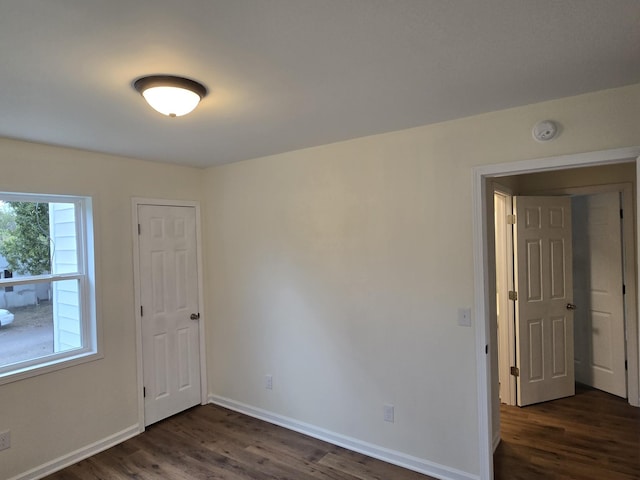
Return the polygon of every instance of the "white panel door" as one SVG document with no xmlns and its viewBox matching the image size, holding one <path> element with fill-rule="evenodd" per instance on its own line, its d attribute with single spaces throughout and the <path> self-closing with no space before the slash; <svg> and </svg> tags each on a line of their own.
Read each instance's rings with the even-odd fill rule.
<svg viewBox="0 0 640 480">
<path fill-rule="evenodd" d="M 195 208 L 151 205 L 140 205 L 138 209 L 139 233 L 139 253 L 141 285 L 143 370 L 143 378 L 145 390 L 145 426 L 201 403 L 198 295 L 198 274 L 197 269 Z"/>
<path fill-rule="evenodd" d="M 575 360 L 577 381 L 601 390 L 626 398 L 627 392 L 625 361 L 625 332 L 624 319 L 621 224 L 620 219 L 620 192 L 605 193 L 574 197 L 572 201 L 573 212 L 574 280 L 574 297 L 580 308 L 575 311 Z"/>
<path fill-rule="evenodd" d="M 571 234 L 571 199 L 564 197 L 514 197 L 514 206 L 516 213 L 516 227 L 514 231 L 514 250 L 517 299 L 516 304 L 516 339 L 517 349 L 516 362 L 519 369 L 517 380 L 517 400 L 519 407 L 575 394 L 573 327 L 572 245 Z"/>
<path fill-rule="evenodd" d="M 514 324 L 514 307 L 508 296 L 508 292 L 514 289 L 513 278 L 513 230 L 508 222 L 508 216 L 512 216 L 512 196 L 495 192 L 494 196 L 496 264 L 496 307 L 498 350 L 499 394 L 500 402 L 509 405 L 516 405 L 516 380 L 510 373 L 510 367 L 515 365 Z"/>
</svg>

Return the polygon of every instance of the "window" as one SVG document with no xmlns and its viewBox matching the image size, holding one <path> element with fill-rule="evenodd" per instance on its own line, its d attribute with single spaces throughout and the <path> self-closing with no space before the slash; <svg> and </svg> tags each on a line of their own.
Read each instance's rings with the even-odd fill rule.
<svg viewBox="0 0 640 480">
<path fill-rule="evenodd" d="M 91 198 L 87 197 L 0 193 L 0 384 L 51 371 L 98 358 L 98 345 L 96 319 Z"/>
</svg>

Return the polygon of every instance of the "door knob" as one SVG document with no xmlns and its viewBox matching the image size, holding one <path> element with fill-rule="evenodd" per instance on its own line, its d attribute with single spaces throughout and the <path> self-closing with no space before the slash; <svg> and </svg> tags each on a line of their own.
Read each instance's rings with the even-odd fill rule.
<svg viewBox="0 0 640 480">
<path fill-rule="evenodd" d="M 193 313 L 190 315 L 190 319 L 193 320 L 199 320 L 200 316 L 200 314 L 198 313 Z"/>
<path fill-rule="evenodd" d="M 574 310 L 578 307 L 576 305 L 571 303 L 567 303 L 566 305 L 566 309 L 570 310 Z"/>
</svg>

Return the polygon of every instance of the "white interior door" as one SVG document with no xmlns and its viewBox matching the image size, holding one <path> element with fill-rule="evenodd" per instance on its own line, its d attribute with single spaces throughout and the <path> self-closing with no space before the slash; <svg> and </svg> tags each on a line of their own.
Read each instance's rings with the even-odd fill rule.
<svg viewBox="0 0 640 480">
<path fill-rule="evenodd" d="M 573 327 L 573 290 L 572 279 L 571 200 L 567 197 L 514 197 L 514 207 L 516 214 L 516 227 L 514 231 L 514 249 L 517 296 L 516 305 L 516 342 L 517 348 L 516 361 L 519 372 L 517 379 L 517 399 L 519 407 L 575 394 Z"/>
<path fill-rule="evenodd" d="M 508 219 L 512 214 L 512 195 L 500 192 L 494 192 L 496 271 L 496 318 L 497 322 L 499 390 L 500 402 L 509 405 L 516 405 L 516 380 L 510 373 L 510 367 L 515 365 L 515 350 L 514 307 L 508 296 L 508 292 L 514 290 L 513 277 L 513 232 L 512 225 L 508 223 Z"/>
<path fill-rule="evenodd" d="M 625 338 L 623 288 L 623 268 L 620 214 L 620 196 L 619 191 L 599 194 L 573 197 L 574 297 L 579 307 L 575 312 L 575 364 L 577 381 L 621 397 L 627 397 L 627 380 L 625 368 Z"/>
<path fill-rule="evenodd" d="M 196 405 L 201 402 L 197 257 L 195 208 L 151 205 L 138 205 L 141 313 L 145 420 L 145 426 Z"/>
</svg>

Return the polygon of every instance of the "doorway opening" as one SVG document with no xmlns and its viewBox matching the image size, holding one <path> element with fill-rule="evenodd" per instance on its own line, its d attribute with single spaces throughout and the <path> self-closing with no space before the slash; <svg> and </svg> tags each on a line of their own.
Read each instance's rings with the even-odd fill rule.
<svg viewBox="0 0 640 480">
<path fill-rule="evenodd" d="M 572 181 L 572 177 L 585 167 L 607 166 L 607 173 L 625 167 L 618 164 L 631 163 L 640 164 L 637 158 L 640 153 L 639 146 L 605 151 L 500 164 L 474 168 L 474 253 L 477 327 L 476 332 L 477 349 L 478 399 L 481 479 L 489 480 L 493 477 L 493 451 L 499 433 L 499 398 L 496 311 L 496 280 L 493 194 L 492 181 L 504 182 L 506 177 L 527 174 L 542 174 L 554 172 L 553 178 L 539 190 L 583 186 Z M 628 347 L 629 403 L 638 407 L 640 400 L 637 389 L 638 381 L 638 322 L 637 305 L 633 305 L 633 312 L 629 314 Z M 592 184 L 617 183 L 621 181 L 599 178 Z M 571 179 L 564 185 L 557 185 L 554 180 L 563 176 Z M 637 196 L 634 200 L 628 198 L 633 212 L 637 211 L 638 203 Z M 632 266 L 633 278 L 637 278 L 637 259 Z M 630 247 L 637 251 L 637 236 Z M 636 181 L 637 173 L 633 173 L 627 181 Z"/>
<path fill-rule="evenodd" d="M 572 271 L 566 272 L 571 290 L 561 297 L 572 310 L 567 313 L 565 322 L 554 321 L 556 327 L 565 326 L 573 358 L 560 358 L 566 365 L 561 371 L 570 376 L 571 386 L 575 382 L 604 391 L 623 398 L 628 398 L 627 377 L 627 355 L 635 355 L 633 348 L 627 349 L 626 337 L 637 329 L 628 324 L 635 315 L 635 249 L 633 243 L 633 231 L 635 220 L 632 207 L 633 183 L 589 185 L 598 179 L 608 176 L 609 180 L 628 180 L 635 176 L 635 165 L 631 162 L 615 167 L 596 167 L 571 171 L 569 177 L 561 172 L 553 172 L 553 182 L 548 174 L 520 175 L 499 179 L 509 187 L 493 182 L 494 206 L 497 338 L 499 393 L 501 403 L 522 406 L 520 384 L 526 389 L 527 370 L 520 376 L 520 360 L 518 325 L 522 328 L 524 319 L 517 323 L 517 306 L 524 302 L 527 288 L 513 277 L 518 260 L 513 252 L 513 231 L 525 228 L 512 213 L 512 204 L 514 197 L 523 201 L 531 195 L 533 200 L 552 195 L 549 200 L 569 198 L 570 227 L 573 239 L 566 247 L 565 255 L 571 256 L 560 267 L 573 265 Z M 543 390 L 537 401 L 573 394 L 569 390 L 555 393 Z M 542 382 L 536 382 L 536 389 L 549 390 Z M 509 298 L 509 292 L 520 292 L 519 299 Z M 632 391 L 637 391 L 636 382 L 631 377 Z M 546 349 L 554 355 L 559 348 Z M 541 304 L 541 298 L 533 303 Z"/>
</svg>

